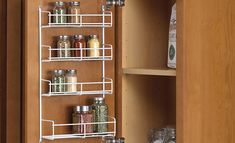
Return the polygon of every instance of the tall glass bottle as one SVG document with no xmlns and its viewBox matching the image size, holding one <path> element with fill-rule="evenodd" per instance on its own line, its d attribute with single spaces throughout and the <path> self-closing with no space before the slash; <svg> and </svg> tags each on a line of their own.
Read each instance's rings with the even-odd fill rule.
<svg viewBox="0 0 235 143">
<path fill-rule="evenodd" d="M 53 14 L 55 14 L 55 16 L 53 16 L 53 21 L 51 22 L 56 23 L 67 23 L 67 17 L 63 15 L 60 14 L 66 14 L 66 10 L 65 3 L 61 1 L 57 1 L 59 2 L 55 2 L 55 5 L 53 10 Z"/>
<path fill-rule="evenodd" d="M 52 78 L 52 83 L 55 85 L 52 85 L 52 92 L 65 92 L 65 83 L 64 85 L 65 81 L 65 79 L 64 72 L 65 74 L 64 70 L 54 70 Z"/>
<path fill-rule="evenodd" d="M 94 102 L 92 106 L 93 114 L 93 121 L 96 122 L 107 122 L 108 120 L 108 107 L 104 100 L 104 98 L 98 97 L 94 99 Z M 93 128 L 94 130 L 94 132 L 107 132 L 108 130 L 108 125 L 106 124 L 95 124 Z"/>
</svg>

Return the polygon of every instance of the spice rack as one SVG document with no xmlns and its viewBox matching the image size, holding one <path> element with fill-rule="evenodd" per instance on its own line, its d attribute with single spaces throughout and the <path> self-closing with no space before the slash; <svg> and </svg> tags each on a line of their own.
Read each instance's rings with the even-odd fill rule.
<svg viewBox="0 0 235 143">
<path fill-rule="evenodd" d="M 77 139 L 93 138 L 111 136 L 116 136 L 116 119 L 113 117 L 109 117 L 109 121 L 105 122 L 82 123 L 74 124 L 56 124 L 54 120 L 46 120 L 43 118 L 42 107 L 43 97 L 62 96 L 69 96 L 92 95 L 102 95 L 103 99 L 108 94 L 113 94 L 113 79 L 105 77 L 105 61 L 112 60 L 113 58 L 113 48 L 111 44 L 105 44 L 105 28 L 112 27 L 112 12 L 104 10 L 106 6 L 102 5 L 102 14 L 55 14 L 51 14 L 51 12 L 43 10 L 39 6 L 39 58 L 40 64 L 39 62 L 40 75 L 39 79 L 40 83 L 39 91 L 40 121 L 40 143 L 42 143 L 44 139 L 48 140 L 65 139 Z M 102 28 L 102 43 L 99 49 L 102 56 L 96 57 L 90 57 L 82 55 L 84 49 L 89 52 L 90 48 L 83 49 L 81 48 L 70 48 L 65 50 L 79 50 L 81 54 L 80 57 L 55 57 L 52 53 L 59 50 L 57 48 L 53 48 L 48 45 L 44 45 L 42 39 L 42 30 L 50 28 Z M 52 92 L 52 87 L 53 83 L 49 80 L 43 78 L 43 64 L 51 63 L 56 62 L 81 62 L 84 61 L 102 61 L 102 74 L 101 81 L 91 82 L 79 82 L 75 84 L 79 87 L 77 92 Z M 66 133 L 62 134 L 56 132 L 56 128 L 61 127 L 65 127 L 82 126 L 86 132 L 86 125 L 97 125 L 99 124 L 105 124 L 109 125 L 108 131 L 106 132 L 85 133 L 77 134 Z M 67 17 L 74 16 L 79 16 L 80 18 L 79 23 L 52 23 L 52 16 L 63 16 Z M 49 88 L 48 93 L 44 93 L 43 88 L 45 83 Z M 51 130 L 51 134 L 47 135 L 44 135 L 44 128 Z M 47 52 L 48 56 L 43 55 L 45 49 Z M 42 17 L 45 16 L 47 20 L 46 23 Z M 97 21 L 88 20 L 92 18 L 97 19 Z M 62 83 L 66 85 L 70 83 Z"/>
</svg>

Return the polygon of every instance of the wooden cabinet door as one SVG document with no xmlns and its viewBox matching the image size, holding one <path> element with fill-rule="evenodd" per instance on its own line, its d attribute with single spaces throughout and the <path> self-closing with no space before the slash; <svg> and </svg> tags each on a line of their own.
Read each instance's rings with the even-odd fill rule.
<svg viewBox="0 0 235 143">
<path fill-rule="evenodd" d="M 177 86 L 177 137 L 178 143 L 206 143 L 210 142 L 223 143 L 234 143 L 235 141 L 234 135 L 235 135 L 235 85 L 235 42 L 235 0 L 177 0 L 178 15 L 177 19 L 178 31 L 178 45 Z"/>
</svg>

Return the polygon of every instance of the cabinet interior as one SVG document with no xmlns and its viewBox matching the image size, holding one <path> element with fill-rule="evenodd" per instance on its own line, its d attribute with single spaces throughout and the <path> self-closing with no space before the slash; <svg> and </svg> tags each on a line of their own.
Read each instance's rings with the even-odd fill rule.
<svg viewBox="0 0 235 143">
<path fill-rule="evenodd" d="M 167 65 L 168 40 L 169 26 L 172 5 L 175 3 L 171 0 L 148 0 L 144 1 L 140 0 L 128 0 L 125 7 L 122 11 L 122 64 L 122 68 L 125 69 L 122 78 L 122 87 L 121 98 L 122 102 L 120 107 L 121 109 L 122 117 L 121 121 L 122 127 L 121 126 L 122 136 L 125 136 L 127 142 L 131 143 L 138 142 L 144 143 L 148 141 L 148 136 L 150 129 L 157 128 L 157 129 L 169 126 L 174 127 L 176 126 L 176 77 L 171 74 L 162 74 L 163 70 L 168 70 Z M 144 70 L 137 70 L 133 72 L 128 72 L 128 70 L 133 68 L 140 69 L 154 69 L 161 70 L 161 75 L 158 76 L 157 73 L 152 75 L 144 75 Z M 141 71 L 140 75 L 135 73 Z"/>
</svg>

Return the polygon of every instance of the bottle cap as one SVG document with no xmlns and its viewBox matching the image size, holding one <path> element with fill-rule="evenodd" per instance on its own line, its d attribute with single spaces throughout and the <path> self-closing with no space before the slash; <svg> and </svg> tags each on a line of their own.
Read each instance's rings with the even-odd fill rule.
<svg viewBox="0 0 235 143">
<path fill-rule="evenodd" d="M 54 70 L 54 74 L 64 75 L 62 74 L 64 74 L 64 70 Z"/>
<path fill-rule="evenodd" d="M 56 4 L 54 5 L 59 6 L 64 6 L 66 4 L 64 2 L 60 1 L 54 3 Z"/>
<path fill-rule="evenodd" d="M 65 71 L 69 74 L 77 74 L 77 70 L 73 69 L 72 69 Z"/>
<path fill-rule="evenodd" d="M 70 2 L 69 1 L 69 5 L 74 6 L 80 6 L 80 2 L 74 1 Z"/>
<path fill-rule="evenodd" d="M 81 110 L 82 112 L 86 112 L 90 111 L 90 106 L 81 106 Z"/>
<path fill-rule="evenodd" d="M 101 97 L 97 97 L 93 99 L 95 100 L 93 101 L 103 101 L 105 99 Z"/>
<path fill-rule="evenodd" d="M 74 107 L 73 111 L 76 112 L 81 112 L 81 106 L 78 106 Z"/>
</svg>

